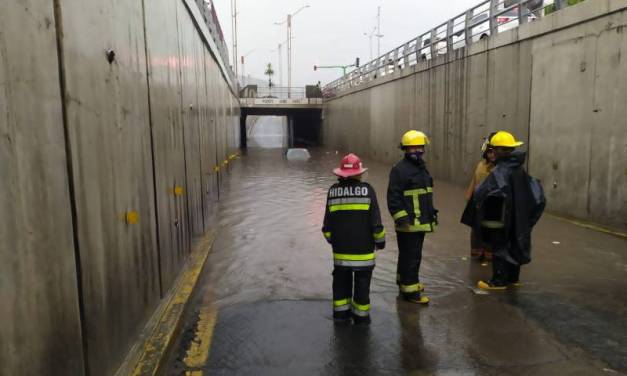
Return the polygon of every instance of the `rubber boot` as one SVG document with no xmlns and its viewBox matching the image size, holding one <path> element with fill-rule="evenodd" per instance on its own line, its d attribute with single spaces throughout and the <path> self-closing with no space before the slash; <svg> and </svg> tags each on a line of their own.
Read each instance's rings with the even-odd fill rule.
<svg viewBox="0 0 627 376">
<path fill-rule="evenodd" d="M 372 322 L 371 321 L 370 315 L 365 316 L 361 316 L 353 314 L 352 316 L 353 320 L 353 323 L 356 325 L 368 325 Z"/>
<path fill-rule="evenodd" d="M 424 285 L 420 283 L 418 283 L 418 293 L 423 293 L 425 290 Z M 402 297 L 405 295 L 405 294 L 400 287 L 400 283 L 396 283 L 399 285 L 399 296 Z"/>
<path fill-rule="evenodd" d="M 490 281 L 486 282 L 482 280 L 481 280 L 477 282 L 477 287 L 482 290 L 491 291 L 503 291 L 508 287 L 505 285 L 497 285 Z"/>
<path fill-rule="evenodd" d="M 522 285 L 519 280 L 520 274 L 520 265 L 511 265 L 509 269 L 509 286 L 512 287 L 521 287 Z"/>
<path fill-rule="evenodd" d="M 403 293 L 402 296 L 405 301 L 416 304 L 427 304 L 431 301 L 428 297 L 424 296 L 419 292 L 414 292 L 410 293 Z"/>
<path fill-rule="evenodd" d="M 345 310 L 343 311 L 335 311 L 333 312 L 333 316 L 334 322 L 339 323 L 345 323 L 349 322 L 351 318 L 351 314 L 350 310 Z"/>
</svg>

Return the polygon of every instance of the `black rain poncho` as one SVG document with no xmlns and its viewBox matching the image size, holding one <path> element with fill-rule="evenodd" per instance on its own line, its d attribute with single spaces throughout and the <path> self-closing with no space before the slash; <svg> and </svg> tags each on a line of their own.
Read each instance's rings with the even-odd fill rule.
<svg viewBox="0 0 627 376">
<path fill-rule="evenodd" d="M 496 166 L 490 174 L 477 188 L 468 203 L 462 216 L 461 222 L 473 228 L 483 241 L 491 246 L 495 253 L 495 257 L 500 257 L 513 264 L 517 265 L 528 264 L 531 260 L 531 232 L 533 227 L 541 217 L 546 204 L 544 193 L 540 182 L 527 174 L 523 167 L 526 153 L 522 152 L 513 152 L 509 156 L 499 159 Z"/>
</svg>

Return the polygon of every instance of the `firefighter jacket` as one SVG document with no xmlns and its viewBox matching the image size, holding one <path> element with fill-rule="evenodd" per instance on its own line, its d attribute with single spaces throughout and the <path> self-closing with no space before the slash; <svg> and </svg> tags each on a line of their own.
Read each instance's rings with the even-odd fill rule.
<svg viewBox="0 0 627 376">
<path fill-rule="evenodd" d="M 349 178 L 341 179 L 329 189 L 322 231 L 325 238 L 333 247 L 334 266 L 350 267 L 354 269 L 368 269 L 375 266 L 375 248 L 383 249 L 385 245 L 385 232 L 382 224 L 375 191 L 368 183 Z"/>
<path fill-rule="evenodd" d="M 477 187 L 481 184 L 490 173 L 494 167 L 494 165 L 483 158 L 477 165 L 472 179 L 465 193 L 465 196 L 467 201 L 471 199 L 472 195 Z"/>
<path fill-rule="evenodd" d="M 498 159 L 496 166 L 489 175 L 476 189 L 464 212 L 461 222 L 472 227 L 479 236 L 494 249 L 495 255 L 515 265 L 527 264 L 531 261 L 531 232 L 533 227 L 542 215 L 546 202 L 542 186 L 538 180 L 528 175 L 523 166 L 526 154 L 522 152 L 513 152 L 509 156 Z"/>
<path fill-rule="evenodd" d="M 414 161 L 404 158 L 393 167 L 390 173 L 387 197 L 388 209 L 396 224 L 396 232 L 430 232 L 434 231 L 437 224 L 437 211 L 433 205 L 433 180 L 428 171 L 423 160 Z"/>
</svg>

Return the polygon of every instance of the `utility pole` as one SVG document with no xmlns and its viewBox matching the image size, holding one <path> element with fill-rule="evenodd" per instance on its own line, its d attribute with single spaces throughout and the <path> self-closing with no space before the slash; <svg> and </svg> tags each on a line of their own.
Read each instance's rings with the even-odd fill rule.
<svg viewBox="0 0 627 376">
<path fill-rule="evenodd" d="M 372 43 L 373 37 L 374 36 L 377 29 L 375 26 L 372 31 L 369 33 L 363 33 L 364 36 L 368 37 L 369 41 L 370 60 L 371 62 L 373 59 L 373 47 Z"/>
<path fill-rule="evenodd" d="M 381 24 L 380 26 L 381 20 L 381 8 L 379 5 L 377 13 L 377 34 L 375 35 L 377 38 L 377 57 L 381 56 L 381 48 L 380 43 L 381 39 L 384 35 L 381 34 L 381 28 L 380 30 Z"/>
<path fill-rule="evenodd" d="M 280 87 L 283 87 L 283 70 L 282 53 L 283 45 L 288 42 L 286 41 L 288 40 L 285 41 L 278 44 L 278 48 L 275 50 L 270 50 L 270 52 L 277 52 L 278 54 L 278 60 L 277 64 L 278 68 L 279 84 Z"/>
<path fill-rule="evenodd" d="M 291 82 L 292 60 L 292 18 L 304 9 L 309 8 L 309 5 L 305 5 L 293 13 L 287 15 L 286 21 L 279 22 L 275 22 L 275 25 L 281 25 L 287 21 L 287 53 L 288 75 L 288 98 L 291 98 Z"/>
<path fill-rule="evenodd" d="M 287 61 L 288 67 L 288 99 L 291 98 L 291 71 L 292 65 L 291 67 L 292 61 L 292 15 L 288 13 L 287 18 L 287 50 L 288 59 L 287 57 L 288 63 Z"/>
<path fill-rule="evenodd" d="M 231 0 L 232 17 L 232 21 L 233 55 L 233 67 L 236 78 L 238 74 L 238 57 L 237 46 L 238 42 L 237 31 L 237 0 Z"/>
<path fill-rule="evenodd" d="M 282 63 L 282 43 L 279 43 L 278 46 L 278 64 L 279 82 L 279 86 L 282 87 L 283 87 Z"/>
</svg>

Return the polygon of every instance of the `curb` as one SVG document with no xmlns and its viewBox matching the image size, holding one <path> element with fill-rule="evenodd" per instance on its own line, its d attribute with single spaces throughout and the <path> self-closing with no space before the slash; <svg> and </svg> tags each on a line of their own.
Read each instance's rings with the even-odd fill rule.
<svg viewBox="0 0 627 376">
<path fill-rule="evenodd" d="M 624 232 L 610 228 L 600 225 L 571 218 L 565 216 L 549 213 L 548 215 L 552 217 L 575 225 L 584 228 L 614 236 L 627 239 L 627 232 Z"/>
<path fill-rule="evenodd" d="M 178 282 L 175 286 L 169 300 L 157 320 L 149 336 L 142 345 L 142 349 L 135 365 L 131 367 L 133 376 L 152 376 L 157 375 L 162 371 L 183 324 L 182 319 L 198 281 L 215 239 L 215 233 L 211 232 L 202 238 L 196 245 Z"/>
</svg>

